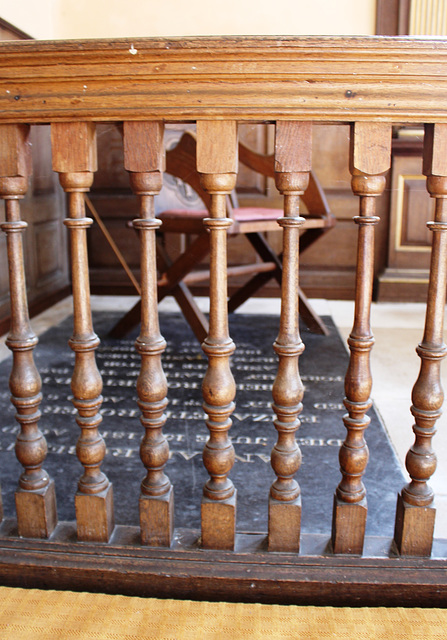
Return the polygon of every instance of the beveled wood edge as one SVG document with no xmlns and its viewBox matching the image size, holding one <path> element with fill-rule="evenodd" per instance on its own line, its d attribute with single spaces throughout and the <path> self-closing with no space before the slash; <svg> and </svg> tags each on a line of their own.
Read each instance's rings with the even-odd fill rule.
<svg viewBox="0 0 447 640">
<path fill-rule="evenodd" d="M 55 48 L 64 52 L 82 51 L 89 52 L 107 49 L 113 56 L 116 51 L 128 48 L 133 44 L 134 48 L 157 49 L 166 49 L 170 48 L 179 51 L 188 51 L 192 48 L 203 48 L 209 56 L 209 46 L 220 49 L 236 46 L 246 49 L 258 49 L 293 47 L 311 47 L 315 49 L 330 49 L 338 45 L 341 50 L 345 51 L 347 42 L 349 48 L 362 50 L 366 47 L 374 47 L 379 43 L 392 49 L 399 48 L 404 44 L 410 49 L 436 44 L 447 48 L 445 40 L 432 36 L 384 35 L 376 35 L 251 35 L 245 36 L 241 35 L 179 36 L 145 37 L 93 38 L 59 40 L 55 39 L 48 39 L 21 41 L 1 41 L 0 49 L 15 51 L 17 44 L 29 51 L 41 51 L 53 52 Z"/>
<path fill-rule="evenodd" d="M 59 521 L 52 535 L 47 539 L 24 538 L 18 536 L 16 518 L 5 518 L 0 526 L 0 550 L 12 549 L 24 551 L 52 551 L 59 552 L 68 550 L 84 555 L 100 553 L 101 556 L 172 558 L 177 555 L 181 557 L 188 553 L 192 559 L 200 559 L 204 562 L 213 562 L 217 559 L 232 562 L 238 562 L 237 557 L 243 556 L 257 563 L 261 558 L 264 563 L 270 558 L 274 558 L 275 564 L 300 565 L 311 563 L 325 563 L 329 557 L 332 563 L 346 565 L 369 565 L 377 561 L 387 566 L 393 566 L 396 559 L 403 568 L 419 567 L 423 565 L 435 567 L 440 563 L 447 569 L 447 539 L 435 539 L 431 557 L 399 557 L 398 553 L 391 537 L 377 536 L 366 536 L 363 556 L 332 554 L 329 534 L 302 533 L 302 549 L 299 554 L 268 552 L 266 542 L 266 533 L 242 532 L 236 534 L 236 551 L 208 550 L 200 548 L 200 531 L 195 529 L 176 528 L 171 547 L 151 547 L 140 544 L 139 527 L 127 525 L 116 525 L 110 538 L 109 542 L 77 541 L 76 526 L 75 521 Z"/>
</svg>

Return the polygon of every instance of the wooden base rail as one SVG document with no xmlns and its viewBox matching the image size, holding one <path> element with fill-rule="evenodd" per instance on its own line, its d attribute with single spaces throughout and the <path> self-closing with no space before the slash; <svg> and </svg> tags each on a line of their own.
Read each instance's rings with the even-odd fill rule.
<svg viewBox="0 0 447 640">
<path fill-rule="evenodd" d="M 14 356 L 9 386 L 20 429 L 14 452 L 23 468 L 15 493 L 17 520 L 3 520 L 0 530 L 0 581 L 8 585 L 56 587 L 149 595 L 297 603 L 439 605 L 447 604 L 446 545 L 433 540 L 435 518 L 434 495 L 428 483 L 437 466 L 432 442 L 443 401 L 439 367 L 447 351 L 442 338 L 447 275 L 447 42 L 374 38 L 190 38 L 78 42 L 0 43 L 0 198 L 5 201 L 5 220 L 0 226 L 7 236 L 12 324 L 7 343 Z M 327 488 L 334 495 L 331 538 L 301 534 L 301 502 L 316 497 L 300 495 L 301 454 L 296 437 L 305 396 L 298 360 L 304 349 L 298 323 L 300 204 L 312 167 L 312 126 L 329 121 L 350 124 L 352 192 L 359 200 L 359 215 L 354 218 L 358 236 L 354 324 L 349 339 L 350 359 L 345 381 L 346 436 L 339 453 L 341 478 L 338 486 Z M 368 461 L 368 432 L 371 386 L 370 353 L 375 341 L 370 323 L 377 198 L 384 192 L 390 160 L 393 124 L 425 124 L 424 170 L 429 194 L 435 201 L 431 266 L 425 328 L 417 351 L 422 363 L 412 396 L 415 441 L 407 456 L 408 482 L 397 499 L 394 540 L 364 538 L 368 506 L 363 477 Z M 284 215 L 278 221 L 283 236 L 283 269 L 278 334 L 272 348 L 278 357 L 277 375 L 271 390 L 277 437 L 270 459 L 276 478 L 264 497 L 268 506 L 268 536 L 242 535 L 235 530 L 238 492 L 250 492 L 250 482 L 237 488 L 231 479 L 235 455 L 230 436 L 236 389 L 230 359 L 236 348 L 229 333 L 227 298 L 227 232 L 233 221 L 226 215 L 226 199 L 235 187 L 238 168 L 238 125 L 238 121 L 274 123 L 274 178 L 284 203 Z M 208 365 L 201 387 L 209 437 L 203 449 L 203 464 L 209 476 L 202 490 L 200 532 L 174 530 L 174 490 L 165 468 L 170 454 L 164 431 L 169 391 L 163 368 L 164 339 L 160 333 L 157 309 L 156 219 L 154 201 L 162 186 L 165 167 L 164 124 L 184 121 L 197 124 L 197 172 L 211 207 L 204 222 L 210 242 L 210 325 L 202 346 Z M 140 528 L 115 524 L 112 484 L 101 469 L 107 451 L 101 425 L 102 382 L 94 354 L 99 342 L 92 323 L 86 239 L 92 220 L 85 215 L 85 199 L 97 169 L 95 122 L 120 122 L 123 131 L 124 165 L 139 203 L 139 217 L 132 223 L 140 237 L 141 275 L 141 330 L 134 346 L 141 360 L 136 388 L 142 428 L 140 450 L 142 478 L 139 500 Z M 57 523 L 54 480 L 45 472 L 46 442 L 39 428 L 41 381 L 32 357 L 38 342 L 29 324 L 22 242 L 27 224 L 21 220 L 20 201 L 26 194 L 31 168 L 30 127 L 51 122 L 53 167 L 67 196 L 73 295 L 73 332 L 69 342 L 76 358 L 70 386 L 80 432 L 75 449 L 82 469 L 75 496 L 76 523 Z"/>
<path fill-rule="evenodd" d="M 109 544 L 76 543 L 76 526 L 72 523 L 60 523 L 50 541 L 17 538 L 15 523 L 6 520 L 0 528 L 0 580 L 3 585 L 111 593 L 152 597 L 174 597 L 193 600 L 332 605 L 337 606 L 388 606 L 445 607 L 447 601 L 446 542 L 435 544 L 432 558 L 398 558 L 393 540 L 385 538 L 365 537 L 365 557 L 328 554 L 328 536 L 303 534 L 301 540 L 301 553 L 268 553 L 266 536 L 236 534 L 235 551 L 200 549 L 199 531 L 176 529 L 172 548 L 149 547 L 140 545 L 138 528 L 117 526 Z"/>
</svg>

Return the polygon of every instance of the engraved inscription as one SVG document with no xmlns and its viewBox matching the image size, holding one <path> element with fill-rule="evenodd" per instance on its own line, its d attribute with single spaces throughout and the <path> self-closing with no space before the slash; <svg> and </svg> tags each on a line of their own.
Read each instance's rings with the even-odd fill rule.
<svg viewBox="0 0 447 640">
<path fill-rule="evenodd" d="M 236 386 L 235 408 L 231 417 L 233 424 L 228 436 L 235 451 L 235 462 L 231 474 L 239 495 L 238 530 L 266 531 L 267 513 L 265 497 L 274 478 L 270 460 L 277 434 L 274 428 L 271 391 L 277 369 L 277 357 L 271 348 L 278 319 L 271 320 L 271 334 L 259 345 L 235 338 L 236 350 L 230 359 Z M 199 527 L 202 487 L 208 476 L 201 457 L 210 433 L 205 425 L 201 387 L 207 368 L 207 360 L 195 338 L 183 340 L 182 330 L 171 316 L 168 323 L 160 328 L 169 343 L 162 359 L 168 382 L 168 400 L 164 433 L 170 449 L 166 472 L 174 486 L 176 505 L 176 526 Z M 143 478 L 139 449 L 141 438 L 140 411 L 136 403 L 136 383 L 139 371 L 139 355 L 134 352 L 133 339 L 113 341 L 103 337 L 97 352 L 97 361 L 103 381 L 103 403 L 100 410 L 104 426 L 102 433 L 106 446 L 103 469 L 115 486 L 115 510 L 118 523 L 137 524 L 139 486 Z M 327 530 L 329 526 L 323 515 L 330 512 L 330 505 L 323 502 L 328 486 L 336 484 L 338 476 L 338 453 L 344 434 L 341 418 L 344 412 L 342 406 L 345 351 L 340 344 L 341 362 L 322 370 L 320 362 L 314 360 L 315 349 L 310 345 L 303 359 L 302 381 L 305 388 L 300 428 L 296 439 L 303 455 L 302 476 L 303 496 L 318 495 L 317 506 L 322 515 L 319 530 Z M 37 365 L 43 381 L 43 392 L 41 429 L 48 443 L 48 470 L 56 479 L 56 490 L 73 497 L 79 472 L 76 450 L 77 429 L 70 385 L 73 357 L 64 337 L 60 350 L 49 354 L 44 351 Z M 4 417 L 0 430 L 0 454 L 2 463 L 12 457 L 17 428 L 7 390 L 2 386 L 0 402 Z M 74 509 L 70 500 L 60 504 L 60 520 L 74 520 Z M 313 486 L 321 475 L 314 472 L 325 465 L 325 486 L 319 494 Z M 244 489 L 248 472 L 253 482 L 252 492 Z M 47 349 L 44 338 L 40 344 Z M 12 513 L 14 507 L 5 506 Z"/>
</svg>

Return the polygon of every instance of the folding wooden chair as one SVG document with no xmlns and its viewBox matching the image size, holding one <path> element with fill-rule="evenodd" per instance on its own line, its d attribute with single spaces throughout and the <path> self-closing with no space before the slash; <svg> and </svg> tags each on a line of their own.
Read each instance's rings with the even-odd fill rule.
<svg viewBox="0 0 447 640">
<path fill-rule="evenodd" d="M 209 216 L 210 196 L 202 188 L 196 166 L 196 142 L 193 132 L 186 131 L 176 146 L 166 153 L 166 172 L 180 179 L 197 192 L 206 208 L 194 209 L 170 209 L 157 214 L 162 221 L 157 246 L 157 253 L 160 276 L 158 283 L 158 297 L 159 301 L 167 295 L 173 295 L 199 341 L 203 341 L 208 331 L 208 321 L 197 305 L 189 288 L 191 284 L 208 279 L 210 272 L 206 269 L 200 269 L 199 265 L 209 253 L 209 235 L 203 224 L 203 219 Z M 254 294 L 273 277 L 281 285 L 282 269 L 281 258 L 268 243 L 265 232 L 281 230 L 276 220 L 284 215 L 282 209 L 257 207 L 239 207 L 235 192 L 227 200 L 227 215 L 234 221 L 228 232 L 229 238 L 244 234 L 261 260 L 254 263 L 226 267 L 228 277 L 248 275 L 253 276 L 230 297 L 228 305 L 229 312 L 233 311 Z M 300 239 L 300 252 L 304 251 L 335 225 L 335 217 L 330 210 L 324 194 L 315 175 L 311 171 L 309 185 L 302 199 L 307 209 Z M 256 153 L 240 143 L 239 148 L 239 158 L 242 163 L 265 176 L 274 177 L 274 158 Z M 313 332 L 327 334 L 327 329 L 321 319 L 311 306 L 304 292 L 299 289 L 299 310 L 304 321 Z M 163 235 L 171 233 L 193 235 L 196 239 L 172 262 L 163 244 Z M 115 326 L 111 332 L 113 337 L 121 337 L 140 322 L 140 303 L 137 303 Z"/>
</svg>

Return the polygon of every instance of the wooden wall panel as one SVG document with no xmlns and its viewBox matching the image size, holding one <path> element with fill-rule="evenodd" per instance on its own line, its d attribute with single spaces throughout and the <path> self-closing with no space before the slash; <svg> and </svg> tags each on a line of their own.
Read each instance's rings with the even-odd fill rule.
<svg viewBox="0 0 447 640">
<path fill-rule="evenodd" d="M 69 293 L 68 255 L 65 229 L 63 222 L 65 215 L 65 199 L 61 190 L 57 183 L 57 178 L 51 168 L 51 154 L 49 125 L 40 127 L 32 127 L 31 136 L 33 159 L 33 174 L 30 179 L 28 191 L 21 205 L 22 218 L 29 224 L 23 236 L 27 291 L 31 315 L 42 310 L 61 297 Z M 0 244 L 1 257 L 0 296 L 0 334 L 8 330 L 9 322 L 9 284 L 7 276 L 5 237 L 1 233 Z M 4 218 L 4 203 L 0 207 L 2 219 Z"/>
<path fill-rule="evenodd" d="M 410 0 L 377 0 L 376 9 L 376 34 L 389 36 L 398 35 L 404 35 L 409 33 Z"/>
<path fill-rule="evenodd" d="M 21 209 L 23 218 L 29 224 L 23 236 L 24 252 L 28 299 L 31 315 L 42 310 L 64 295 L 69 294 L 68 254 L 66 248 L 66 234 L 62 221 L 65 216 L 65 200 L 51 167 L 51 151 L 49 126 L 31 128 L 30 140 L 32 144 L 33 170 L 28 192 L 22 203 Z M 9 285 L 5 235 L 1 233 L 0 238 L 0 335 L 6 332 L 9 326 Z M 0 40 L 30 39 L 29 36 L 0 18 Z M 4 202 L 0 206 L 0 221 L 4 220 Z"/>
<path fill-rule="evenodd" d="M 431 236 L 426 223 L 434 218 L 434 202 L 426 190 L 426 178 L 422 174 L 422 141 L 418 139 L 413 148 L 407 142 L 395 141 L 391 182 L 390 230 L 386 268 L 380 276 L 378 286 L 378 300 L 393 300 L 422 301 L 426 300 L 430 258 Z"/>
</svg>

